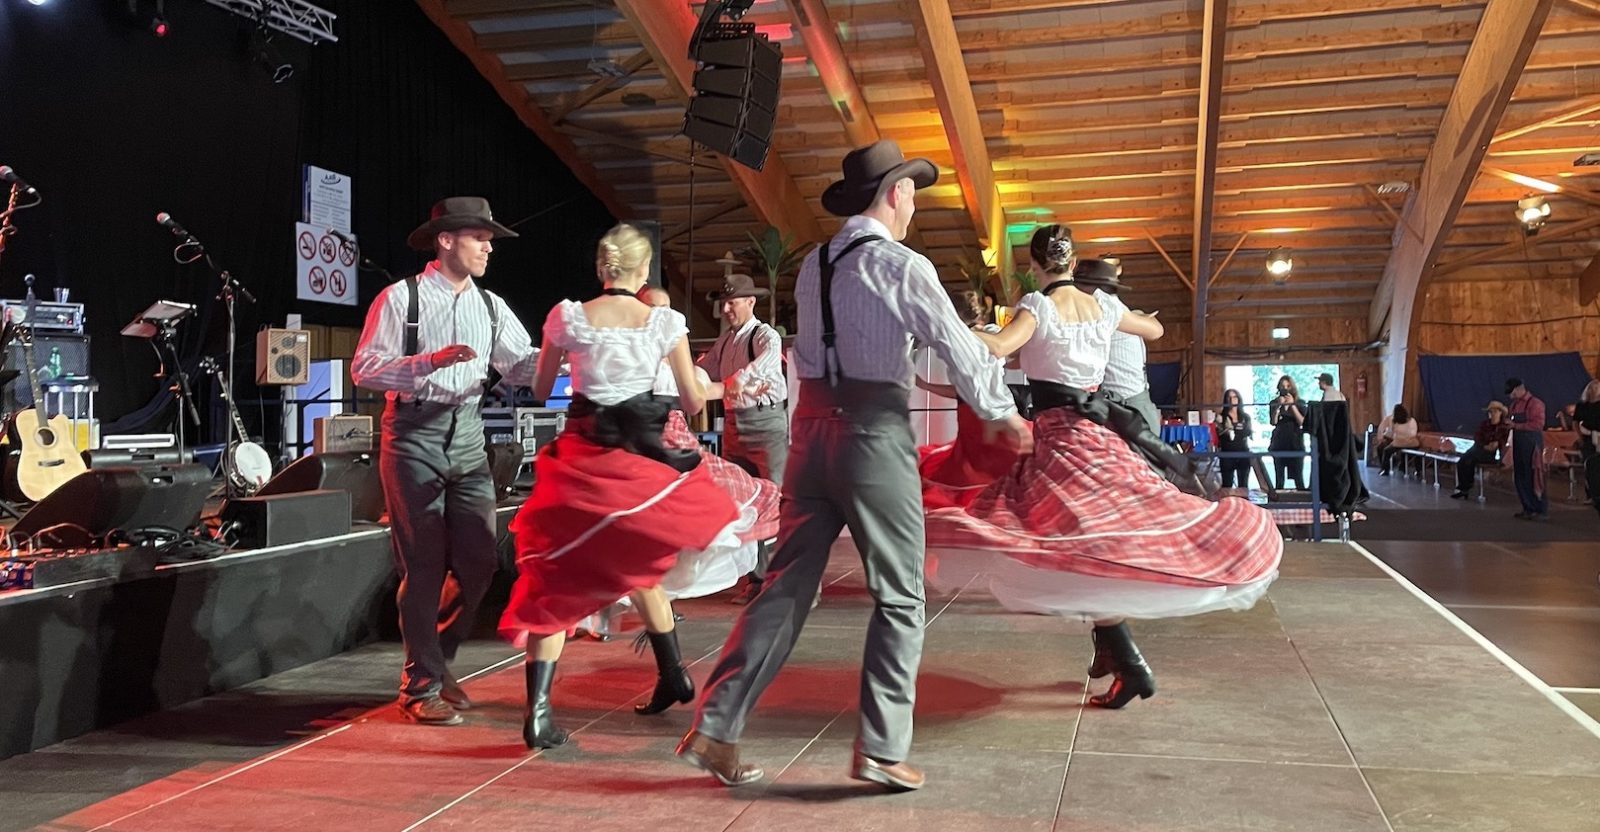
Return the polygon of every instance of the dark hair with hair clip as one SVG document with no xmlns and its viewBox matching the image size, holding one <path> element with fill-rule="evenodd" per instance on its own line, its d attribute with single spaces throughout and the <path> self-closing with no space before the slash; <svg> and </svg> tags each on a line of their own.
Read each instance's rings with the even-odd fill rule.
<svg viewBox="0 0 1600 832">
<path fill-rule="evenodd" d="M 1030 246 L 1030 254 L 1035 262 L 1049 275 L 1059 275 L 1068 273 L 1073 265 L 1075 250 L 1070 228 L 1057 224 L 1039 227 L 1034 233 Z"/>
<path fill-rule="evenodd" d="M 984 300 L 984 296 L 975 290 L 969 289 L 955 291 L 950 293 L 951 300 L 959 316 L 964 324 L 970 327 L 987 323 L 987 305 Z"/>
</svg>

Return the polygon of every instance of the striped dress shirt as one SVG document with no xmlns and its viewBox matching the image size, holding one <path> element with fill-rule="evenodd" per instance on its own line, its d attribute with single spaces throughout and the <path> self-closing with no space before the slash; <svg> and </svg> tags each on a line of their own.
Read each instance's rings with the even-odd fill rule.
<svg viewBox="0 0 1600 832">
<path fill-rule="evenodd" d="M 845 379 L 888 382 L 910 388 L 912 377 L 911 347 L 913 338 L 932 348 L 943 360 L 958 394 L 983 420 L 995 420 L 1017 413 L 1012 397 L 1003 380 L 1002 364 L 995 361 L 984 344 L 960 320 L 929 259 L 892 239 L 890 231 L 876 220 L 856 215 L 848 220 L 829 245 L 835 255 L 857 237 L 876 233 L 884 239 L 855 249 L 836 268 L 831 289 L 835 323 L 837 370 Z M 798 328 L 793 359 L 798 378 L 825 379 L 828 371 L 821 334 L 819 247 L 805 258 L 796 282 Z"/>
<path fill-rule="evenodd" d="M 739 396 L 725 395 L 724 405 L 737 412 L 760 404 L 771 405 L 788 400 L 788 391 L 782 362 L 783 348 L 782 341 L 776 330 L 753 317 L 738 329 L 724 331 L 697 364 L 706 370 L 712 381 L 730 382 L 737 378 L 746 391 L 766 384 L 767 390 L 757 397 L 741 392 Z M 750 360 L 753 338 L 755 359 Z"/>
<path fill-rule="evenodd" d="M 1103 386 L 1110 391 L 1124 397 L 1134 396 L 1146 391 L 1149 386 L 1146 374 L 1147 350 L 1145 340 L 1138 336 L 1116 331 L 1111 337 Z M 1096 290 L 1094 294 L 1105 298 L 1125 316 L 1130 312 L 1129 308 L 1115 295 Z"/>
<path fill-rule="evenodd" d="M 490 362 L 512 386 L 530 385 L 535 375 L 537 352 L 524 325 L 499 296 L 488 294 L 497 307 L 499 323 L 498 343 L 490 345 L 492 326 L 482 294 L 473 280 L 458 294 L 434 262 L 418 278 L 420 324 L 417 355 L 405 356 L 405 328 L 410 297 L 404 280 L 386 287 L 370 308 L 351 368 L 352 379 L 360 387 L 384 392 L 390 400 L 413 400 L 458 405 L 481 398 Z M 468 345 L 478 354 L 475 359 L 437 370 L 431 363 L 431 353 L 454 344 Z"/>
</svg>

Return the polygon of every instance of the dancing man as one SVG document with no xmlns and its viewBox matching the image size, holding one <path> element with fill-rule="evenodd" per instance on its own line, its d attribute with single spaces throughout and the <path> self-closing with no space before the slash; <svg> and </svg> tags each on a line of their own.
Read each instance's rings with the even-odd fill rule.
<svg viewBox="0 0 1600 832">
<path fill-rule="evenodd" d="M 494 221 L 486 199 L 454 196 L 434 205 L 430 219 L 407 236 L 409 247 L 436 254 L 421 274 L 385 288 L 372 305 L 350 370 L 357 386 L 386 393 L 387 403 L 382 422 L 380 473 L 391 522 L 391 537 L 401 582 L 396 596 L 405 656 L 398 703 L 406 717 L 423 725 L 454 725 L 473 704 L 447 668 L 473 624 L 475 611 L 496 568 L 495 496 L 480 409 L 490 366 L 515 385 L 533 381 L 537 353 L 525 328 L 502 300 L 474 282 L 485 274 L 494 239 L 518 235 Z"/>
<path fill-rule="evenodd" d="M 749 475 L 769 480 L 782 487 L 788 446 L 787 387 L 782 358 L 782 339 L 774 328 L 755 317 L 755 302 L 769 295 L 768 289 L 756 287 L 749 275 L 731 275 L 723 287 L 709 296 L 728 326 L 698 362 L 713 382 L 721 382 L 724 416 L 722 456 L 745 470 Z M 770 557 L 770 549 L 763 544 L 746 588 L 732 602 L 745 605 L 760 592 Z"/>
<path fill-rule="evenodd" d="M 800 324 L 795 359 L 802 383 L 780 516 L 779 542 L 764 589 L 742 612 L 712 674 L 694 726 L 679 746 L 678 754 L 729 786 L 754 782 L 764 776 L 760 768 L 740 763 L 737 745 L 752 707 L 793 650 L 826 567 L 831 546 L 846 525 L 858 546 L 875 609 L 868 628 L 862 679 L 860 727 L 850 776 L 900 790 L 921 788 L 925 776 L 907 762 L 924 623 L 923 514 L 915 445 L 908 410 L 911 379 L 910 346 L 913 335 L 934 348 L 945 361 L 958 391 L 992 430 L 1021 446 L 1031 439 L 1004 384 L 1001 368 L 955 314 L 929 260 L 902 245 L 914 213 L 914 193 L 936 182 L 938 170 L 927 159 L 906 160 L 895 142 L 882 141 L 850 152 L 843 161 L 843 179 L 827 187 L 822 202 L 830 213 L 849 218 L 833 240 L 806 256 L 795 287 Z"/>
</svg>

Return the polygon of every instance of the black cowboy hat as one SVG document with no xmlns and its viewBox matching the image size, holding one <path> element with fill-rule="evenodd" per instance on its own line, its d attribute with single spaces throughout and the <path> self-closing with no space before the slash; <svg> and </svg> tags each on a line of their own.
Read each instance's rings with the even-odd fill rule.
<svg viewBox="0 0 1600 832">
<path fill-rule="evenodd" d="M 823 207 L 836 216 L 847 217 L 856 215 L 867 209 L 884 188 L 903 178 L 911 178 L 918 190 L 934 185 L 938 178 L 938 169 L 927 159 L 907 160 L 896 142 L 885 139 L 847 153 L 842 164 L 843 179 L 829 185 L 821 198 Z"/>
<path fill-rule="evenodd" d="M 1106 290 L 1115 293 L 1125 286 L 1120 281 L 1119 269 L 1115 264 L 1099 259 L 1083 259 L 1078 261 L 1072 275 L 1074 282 L 1085 288 Z"/>
<path fill-rule="evenodd" d="M 408 235 L 407 243 L 410 248 L 420 251 L 433 251 L 434 237 L 441 232 L 478 228 L 491 231 L 495 238 L 516 238 L 519 234 L 494 221 L 487 200 L 480 197 L 450 197 L 440 201 L 433 206 L 430 219 Z"/>
<path fill-rule="evenodd" d="M 770 293 L 768 289 L 755 286 L 752 278 L 745 274 L 734 274 L 727 277 L 722 287 L 718 290 L 708 293 L 708 301 L 719 302 L 730 299 L 747 297 L 754 298 L 766 298 Z"/>
</svg>

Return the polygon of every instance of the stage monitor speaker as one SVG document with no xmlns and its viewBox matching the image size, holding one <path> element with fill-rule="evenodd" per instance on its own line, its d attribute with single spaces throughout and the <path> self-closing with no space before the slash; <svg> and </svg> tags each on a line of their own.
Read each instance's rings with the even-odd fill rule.
<svg viewBox="0 0 1600 832">
<path fill-rule="evenodd" d="M 34 355 L 36 368 L 40 371 L 41 382 L 49 381 L 58 376 L 88 376 L 90 371 L 89 336 L 39 333 L 35 338 Z M 7 414 L 34 406 L 33 397 L 25 370 L 26 366 L 22 344 L 13 340 L 7 347 L 5 368 L 23 370 L 23 374 L 6 384 L 0 402 Z"/>
<path fill-rule="evenodd" d="M 707 41 L 700 44 L 696 56 L 703 66 L 696 71 L 693 81 L 695 95 L 686 111 L 683 133 L 695 141 L 740 163 L 757 170 L 762 169 L 768 155 L 781 83 L 782 48 L 761 35 L 752 33 L 726 39 Z"/>
<path fill-rule="evenodd" d="M 487 448 L 497 500 L 510 496 L 518 474 L 523 463 L 524 451 L 522 444 L 513 442 L 488 443 Z"/>
<path fill-rule="evenodd" d="M 313 454 L 294 461 L 264 485 L 256 496 L 267 496 L 330 489 L 347 491 L 350 495 L 350 520 L 355 521 L 380 522 L 386 507 L 379 470 L 379 451 L 372 450 Z"/>
<path fill-rule="evenodd" d="M 130 533 L 149 528 L 182 530 L 195 524 L 214 485 L 210 471 L 197 463 L 138 467 L 114 467 L 93 469 L 71 479 L 32 507 L 10 531 L 14 537 L 25 538 L 58 524 L 75 525 L 97 538 L 117 529 Z"/>
<path fill-rule="evenodd" d="M 315 490 L 302 492 L 230 499 L 223 507 L 219 517 L 221 530 L 242 548 L 254 549 L 299 543 L 346 534 L 351 531 L 350 513 L 351 495 L 343 490 Z"/>
<path fill-rule="evenodd" d="M 258 331 L 256 345 L 256 384 L 261 385 L 299 385 L 309 383 L 310 343 L 310 333 L 300 330 L 268 328 Z"/>
<path fill-rule="evenodd" d="M 193 461 L 193 450 L 186 450 L 181 453 L 175 446 L 165 448 L 133 449 L 110 449 L 104 448 L 86 451 L 82 455 L 89 468 L 128 467 L 147 467 L 179 464 Z"/>
</svg>

